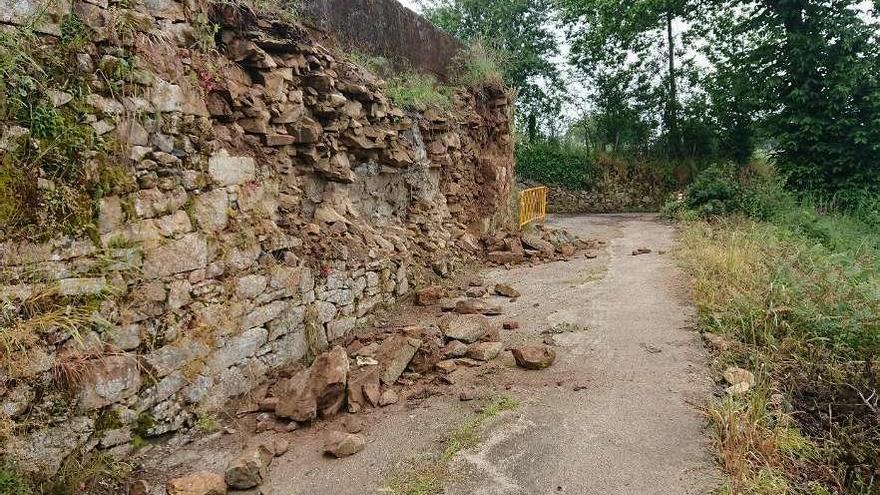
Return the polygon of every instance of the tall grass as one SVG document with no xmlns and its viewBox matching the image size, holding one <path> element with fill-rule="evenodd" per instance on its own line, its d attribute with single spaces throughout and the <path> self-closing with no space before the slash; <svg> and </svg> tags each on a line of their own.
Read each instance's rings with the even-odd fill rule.
<svg viewBox="0 0 880 495">
<path fill-rule="evenodd" d="M 813 204 L 782 201 L 762 221 L 739 215 L 687 222 L 683 229 L 679 257 L 694 279 L 693 294 L 698 307 L 700 330 L 720 335 L 738 344 L 716 356 L 716 362 L 744 366 L 757 372 L 762 384 L 744 397 L 716 400 L 707 410 L 718 448 L 719 462 L 731 479 L 721 492 L 736 494 L 867 494 L 880 493 L 880 415 L 878 409 L 880 338 L 880 263 L 877 256 L 880 245 L 880 230 L 851 214 L 829 212 Z"/>
</svg>

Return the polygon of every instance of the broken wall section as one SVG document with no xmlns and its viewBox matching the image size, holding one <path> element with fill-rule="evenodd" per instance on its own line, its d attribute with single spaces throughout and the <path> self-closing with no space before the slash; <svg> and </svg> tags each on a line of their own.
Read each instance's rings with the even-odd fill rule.
<svg viewBox="0 0 880 495">
<path fill-rule="evenodd" d="M 94 201 L 94 215 L 78 235 L 58 236 L 48 230 L 45 243 L 12 236 L 0 244 L 3 353 L 0 371 L 0 411 L 7 433 L 2 449 L 28 471 L 51 476 L 69 454 L 100 450 L 120 459 L 151 438 L 192 428 L 198 419 L 263 382 L 271 372 L 306 360 L 361 325 L 367 325 L 374 309 L 405 296 L 426 272 L 447 273 L 460 255 L 477 248 L 478 228 L 508 202 L 513 166 L 509 95 L 501 87 L 456 90 L 450 108 L 411 113 L 389 102 L 382 81 L 310 38 L 301 26 L 264 18 L 228 2 L 149 0 L 140 3 L 93 0 L 57 4 L 40 21 L 40 50 L 59 50 L 71 18 L 89 35 L 69 53 L 70 78 L 79 85 L 50 87 L 35 96 L 39 104 L 81 116 L 80 126 L 116 146 L 113 164 L 126 172 L 121 179 L 86 192 Z M 23 146 L 45 146 L 27 122 L 10 118 L 0 124 L 0 157 L 18 166 Z M 30 161 L 27 178 L 38 198 L 75 186 Z M 15 26 L 39 11 L 30 1 L 7 0 L 17 4 L 0 22 Z M 90 159 L 104 154 L 85 153 L 83 166 L 100 167 Z"/>
</svg>

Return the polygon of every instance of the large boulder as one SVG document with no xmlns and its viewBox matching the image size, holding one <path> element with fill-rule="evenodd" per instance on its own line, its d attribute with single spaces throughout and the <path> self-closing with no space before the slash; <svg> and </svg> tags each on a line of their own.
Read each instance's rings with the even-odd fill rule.
<svg viewBox="0 0 880 495">
<path fill-rule="evenodd" d="M 376 351 L 375 357 L 379 363 L 382 370 L 380 377 L 382 382 L 388 385 L 395 383 L 410 362 L 421 345 L 422 341 L 402 335 L 395 335 L 385 339 Z"/>
<path fill-rule="evenodd" d="M 342 408 L 345 402 L 346 392 L 349 370 L 349 363 L 347 354 L 340 345 L 318 356 L 310 368 L 290 378 L 281 389 L 278 403 L 276 407 L 276 416 L 287 417 L 299 422 L 310 421 L 318 416 L 326 418 L 336 415 Z"/>
</svg>

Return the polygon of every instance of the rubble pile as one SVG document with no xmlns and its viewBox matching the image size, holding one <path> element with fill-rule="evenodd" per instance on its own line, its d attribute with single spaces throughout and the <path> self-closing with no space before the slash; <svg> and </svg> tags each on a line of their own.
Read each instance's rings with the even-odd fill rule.
<svg viewBox="0 0 880 495">
<path fill-rule="evenodd" d="M 421 334 L 380 342 L 371 356 L 364 352 L 358 363 L 330 348 L 370 321 L 375 309 L 407 296 L 427 273 L 449 274 L 463 253 L 476 253 L 480 226 L 507 202 L 512 182 L 511 96 L 499 85 L 454 90 L 449 108 L 403 109 L 390 100 L 382 80 L 314 38 L 305 27 L 262 16 L 234 2 L 78 0 L 46 3 L 12 0 L 13 9 L 0 19 L 4 29 L 29 29 L 31 19 L 41 15 L 37 30 L 46 50 L 58 50 L 71 18 L 81 24 L 81 43 L 68 46 L 71 88 L 53 88 L 43 105 L 59 114 L 75 113 L 93 140 L 117 151 L 115 179 L 94 195 L 94 221 L 66 237 L 46 231 L 46 242 L 6 237 L 0 243 L 0 326 L 35 331 L 7 333 L 19 337 L 0 358 L 0 418 L 17 432 L 3 450 L 26 472 L 52 477 L 70 454 L 97 451 L 122 460 L 148 439 L 193 428 L 200 413 L 220 410 L 229 399 L 253 390 L 275 371 L 316 356 L 312 371 L 289 379 L 275 395 L 280 419 L 295 422 L 330 416 L 342 409 L 395 403 L 394 383 L 412 360 L 432 361 L 416 352 L 428 340 L 442 347 L 442 337 Z M 0 160 L 16 151 L 9 143 L 37 142 L 22 122 L 0 122 Z M 70 190 L 61 176 L 39 176 L 39 195 Z M 84 169 L 91 173 L 102 165 L 96 157 Z M 101 156 L 97 150 L 81 150 L 84 158 Z"/>
<path fill-rule="evenodd" d="M 586 258 L 595 258 L 600 247 L 605 245 L 605 241 L 599 240 L 583 240 L 563 229 L 552 228 L 537 224 L 532 229 L 516 233 L 502 233 L 492 236 L 486 236 L 483 240 L 485 258 L 490 262 L 499 265 L 513 265 L 528 262 L 552 261 L 570 259 L 579 251 L 584 250 Z"/>
</svg>

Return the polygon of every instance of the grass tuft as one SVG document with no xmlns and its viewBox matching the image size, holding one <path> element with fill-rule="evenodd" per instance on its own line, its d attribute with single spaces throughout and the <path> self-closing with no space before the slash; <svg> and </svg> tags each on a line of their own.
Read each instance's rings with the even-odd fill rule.
<svg viewBox="0 0 880 495">
<path fill-rule="evenodd" d="M 386 489 L 397 495 L 436 495 L 444 492 L 444 481 L 449 475 L 449 465 L 452 460 L 459 452 L 476 447 L 480 443 L 482 430 L 488 420 L 506 411 L 514 410 L 519 407 L 519 402 L 516 398 L 507 396 L 492 400 L 482 407 L 478 413 L 463 423 L 447 438 L 444 450 L 437 456 L 433 458 L 411 462 L 406 468 L 391 473 L 386 479 Z"/>
</svg>

